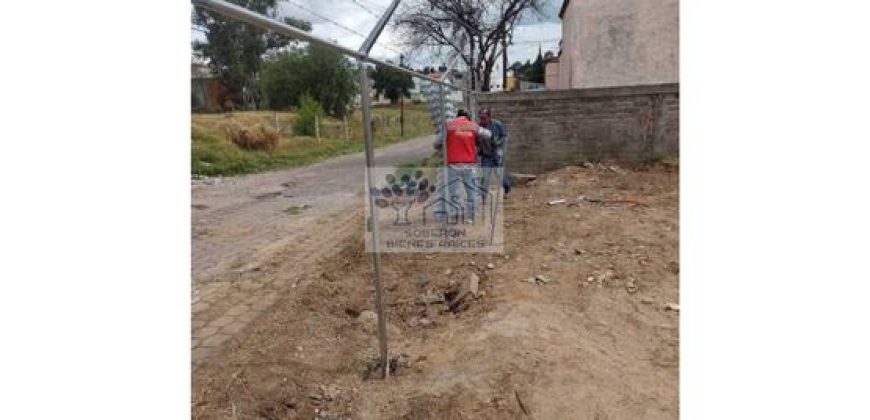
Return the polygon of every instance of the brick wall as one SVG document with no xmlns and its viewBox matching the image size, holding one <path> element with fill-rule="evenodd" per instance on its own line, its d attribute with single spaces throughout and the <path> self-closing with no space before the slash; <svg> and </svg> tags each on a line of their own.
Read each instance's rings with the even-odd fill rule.
<svg viewBox="0 0 870 420">
<path fill-rule="evenodd" d="M 537 173 L 587 160 L 611 160 L 619 162 L 639 162 L 669 156 L 679 156 L 679 84 L 661 84 L 623 87 L 524 92 L 506 92 L 480 95 L 477 106 L 489 108 L 494 118 L 500 120 L 507 126 L 510 136 L 507 153 L 508 172 Z"/>
</svg>

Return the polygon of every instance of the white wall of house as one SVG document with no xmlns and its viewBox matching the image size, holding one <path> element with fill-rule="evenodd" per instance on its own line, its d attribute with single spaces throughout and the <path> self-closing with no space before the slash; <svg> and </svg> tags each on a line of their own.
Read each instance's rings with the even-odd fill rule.
<svg viewBox="0 0 870 420">
<path fill-rule="evenodd" d="M 566 0 L 567 5 L 562 16 L 562 54 L 559 59 L 559 88 L 583 88 L 679 82 L 679 0 Z"/>
</svg>

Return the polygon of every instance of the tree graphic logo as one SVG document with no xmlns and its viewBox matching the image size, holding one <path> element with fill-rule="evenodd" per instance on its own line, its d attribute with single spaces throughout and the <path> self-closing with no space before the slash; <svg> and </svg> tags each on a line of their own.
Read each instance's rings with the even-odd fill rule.
<svg viewBox="0 0 870 420">
<path fill-rule="evenodd" d="M 394 225 L 405 225 L 410 224 L 408 212 L 415 203 L 423 203 L 427 201 L 432 193 L 436 192 L 436 187 L 425 177 L 423 170 L 418 170 L 413 173 L 387 174 L 385 178 L 387 185 L 381 188 L 372 188 L 370 192 L 375 199 L 375 205 L 381 208 L 392 207 L 395 212 Z"/>
</svg>

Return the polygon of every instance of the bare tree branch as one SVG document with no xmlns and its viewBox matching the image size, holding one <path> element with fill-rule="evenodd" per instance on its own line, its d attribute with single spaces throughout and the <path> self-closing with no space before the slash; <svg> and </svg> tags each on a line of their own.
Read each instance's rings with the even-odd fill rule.
<svg viewBox="0 0 870 420">
<path fill-rule="evenodd" d="M 444 46 L 459 54 L 470 70 L 471 88 L 475 88 L 478 80 L 482 91 L 489 91 L 490 74 L 498 57 L 505 53 L 502 43 L 511 33 L 518 19 L 529 13 L 539 13 L 546 0 L 422 0 L 406 7 L 398 14 L 394 25 L 404 34 L 407 44 L 413 48 L 428 46 Z M 466 41 L 464 45 L 461 41 L 464 37 Z"/>
</svg>

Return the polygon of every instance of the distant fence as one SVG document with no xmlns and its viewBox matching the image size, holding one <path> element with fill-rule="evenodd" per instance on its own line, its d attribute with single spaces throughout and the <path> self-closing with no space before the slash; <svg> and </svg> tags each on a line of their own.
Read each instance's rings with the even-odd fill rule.
<svg viewBox="0 0 870 420">
<path fill-rule="evenodd" d="M 493 117 L 505 123 L 510 133 L 507 155 L 508 172 L 538 173 L 585 160 L 609 160 L 627 162 L 640 162 L 666 157 L 676 157 L 679 152 L 679 84 L 662 84 L 606 88 L 494 93 L 481 95 L 478 100 L 479 107 L 491 108 Z"/>
</svg>

